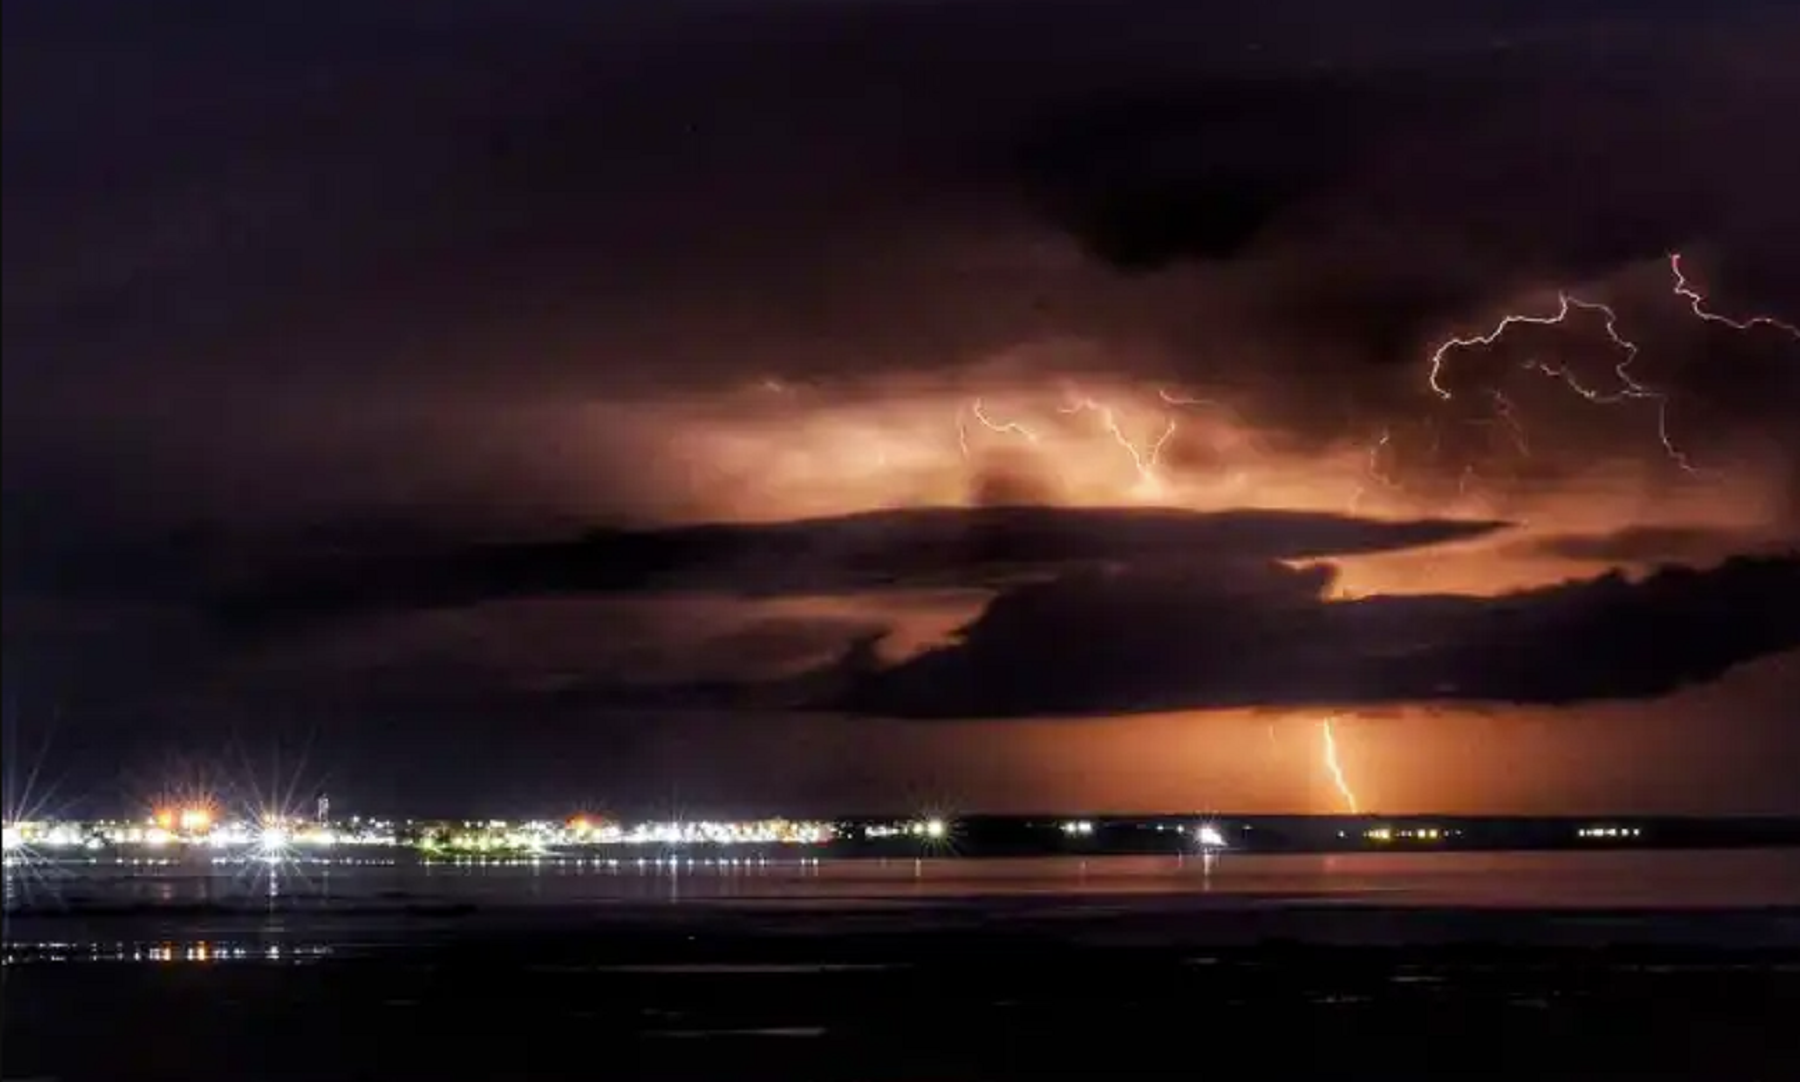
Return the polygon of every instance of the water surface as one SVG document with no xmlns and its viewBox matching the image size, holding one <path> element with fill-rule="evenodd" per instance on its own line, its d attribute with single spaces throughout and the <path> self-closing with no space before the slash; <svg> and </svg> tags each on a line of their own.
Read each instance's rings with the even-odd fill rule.
<svg viewBox="0 0 1800 1082">
<path fill-rule="evenodd" d="M 13 908 L 110 905 L 187 906 L 208 904 L 343 905 L 402 901 L 516 906 L 719 901 L 888 901 L 1025 897 L 1177 896 L 1251 903 L 1270 900 L 1484 907 L 1748 907 L 1800 905 L 1800 850 L 1361 853 L 1324 855 L 1228 854 L 1214 858 L 1157 856 L 846 860 L 693 857 L 635 858 L 550 858 L 428 863 L 406 853 L 274 863 L 98 859 L 9 868 L 6 899 Z"/>
</svg>

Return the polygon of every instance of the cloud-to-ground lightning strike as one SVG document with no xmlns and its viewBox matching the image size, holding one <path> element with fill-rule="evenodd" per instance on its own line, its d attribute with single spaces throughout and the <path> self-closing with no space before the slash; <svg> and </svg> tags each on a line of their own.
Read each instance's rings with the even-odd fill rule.
<svg viewBox="0 0 1800 1082">
<path fill-rule="evenodd" d="M 1682 255 L 1678 252 L 1671 252 L 1668 258 L 1674 281 L 1673 293 L 1688 302 L 1694 315 L 1704 321 L 1718 323 L 1739 331 L 1748 331 L 1758 327 L 1769 327 L 1780 331 L 1795 339 L 1800 341 L 1800 327 L 1772 316 L 1764 315 L 1753 315 L 1740 320 L 1728 317 L 1706 310 L 1704 296 L 1693 287 L 1685 275 L 1681 265 Z"/>
<path fill-rule="evenodd" d="M 1334 717 L 1321 720 L 1322 749 L 1323 761 L 1339 794 L 1352 814 L 1361 814 L 1358 799 L 1348 783 L 1339 758 L 1333 727 Z"/>
</svg>

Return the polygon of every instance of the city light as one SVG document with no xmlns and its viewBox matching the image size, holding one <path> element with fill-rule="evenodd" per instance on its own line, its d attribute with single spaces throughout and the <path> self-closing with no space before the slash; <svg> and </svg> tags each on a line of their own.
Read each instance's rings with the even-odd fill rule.
<svg viewBox="0 0 1800 1082">
<path fill-rule="evenodd" d="M 1424 826 L 1397 828 L 1387 825 L 1370 827 L 1362 833 L 1365 839 L 1376 842 L 1411 841 L 1436 842 L 1455 838 L 1460 835 L 1461 831 L 1433 826 Z"/>
<path fill-rule="evenodd" d="M 164 864 L 264 862 L 301 865 L 309 862 L 363 859 L 353 851 L 359 847 L 413 852 L 425 860 L 483 861 L 616 859 L 631 851 L 637 861 L 752 860 L 854 856 L 869 842 L 876 852 L 943 855 L 984 846 L 985 830 L 977 829 L 964 839 L 955 820 L 936 816 L 834 822 L 800 819 L 623 821 L 586 815 L 540 820 L 394 820 L 353 817 L 329 822 L 281 816 L 202 819 L 174 812 L 175 829 L 165 829 L 151 820 L 16 820 L 2 824 L 7 867 L 48 862 L 93 863 L 103 858 Z M 1143 832 L 1172 831 L 1180 851 L 1212 857 L 1227 851 L 1263 849 L 1249 822 L 1213 817 L 1202 818 L 1064 819 L 1036 824 L 1048 846 L 1058 836 L 1076 852 L 1132 852 L 1137 845 L 1165 846 Z M 1470 844 L 1468 825 L 1407 819 L 1333 824 L 1331 848 L 1409 851 L 1464 849 Z M 1651 831 L 1640 825 L 1595 822 L 1564 825 L 1557 837 L 1591 846 L 1640 844 Z"/>
<path fill-rule="evenodd" d="M 1589 838 L 1633 838 L 1641 836 L 1641 829 L 1632 827 L 1604 826 L 1583 827 L 1577 831 L 1578 837 Z"/>
<path fill-rule="evenodd" d="M 494 820 L 426 824 L 419 832 L 419 846 L 429 853 L 505 854 L 510 853 L 541 854 L 567 848 L 617 846 L 655 846 L 669 848 L 696 846 L 796 846 L 825 844 L 837 835 L 832 823 L 781 819 L 749 821 L 650 821 L 632 824 L 595 820 L 579 815 L 561 823 L 539 821 L 513 822 Z"/>
</svg>

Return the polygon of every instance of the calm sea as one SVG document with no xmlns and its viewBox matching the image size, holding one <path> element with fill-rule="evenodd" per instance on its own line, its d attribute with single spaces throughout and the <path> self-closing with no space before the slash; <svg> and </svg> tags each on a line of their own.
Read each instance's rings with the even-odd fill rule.
<svg viewBox="0 0 1800 1082">
<path fill-rule="evenodd" d="M 598 859 L 429 866 L 402 852 L 278 866 L 84 863 L 11 869 L 0 1006 L 6 1077 L 204 1082 L 247 1079 L 656 1078 L 980 1082 L 1052 1078 L 1190 1078 L 1203 1067 L 1244 1063 L 1281 1078 L 1425 1080 L 1474 1071 L 1490 1078 L 1789 1078 L 1800 1051 L 1790 1020 L 1800 999 L 1800 851 L 1720 852 L 1571 852 L 813 861 Z"/>
<path fill-rule="evenodd" d="M 1746 908 L 1800 906 L 1800 850 L 1743 850 L 1309 855 L 1229 854 L 1213 857 L 826 860 L 695 857 L 669 858 L 545 858 L 427 864 L 404 852 L 279 863 L 96 859 L 9 867 L 5 895 L 8 909 L 185 908 L 198 905 L 318 908 L 442 905 L 580 907 L 632 903 L 756 902 L 866 904 L 995 899 L 1089 899 L 1128 896 L 1220 905 L 1380 903 L 1387 906 L 1566 908 Z"/>
</svg>

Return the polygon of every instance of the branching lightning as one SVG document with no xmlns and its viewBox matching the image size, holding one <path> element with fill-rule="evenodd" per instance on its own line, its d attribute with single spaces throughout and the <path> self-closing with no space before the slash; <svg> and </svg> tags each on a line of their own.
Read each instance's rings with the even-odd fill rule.
<svg viewBox="0 0 1800 1082">
<path fill-rule="evenodd" d="M 1530 448 L 1528 438 L 1511 399 L 1500 390 L 1490 390 L 1490 394 L 1495 404 L 1496 415 L 1509 432 L 1520 455 L 1530 457 Z"/>
<path fill-rule="evenodd" d="M 1334 717 L 1321 720 L 1322 752 L 1323 762 L 1348 810 L 1353 814 L 1360 814 L 1358 799 L 1348 783 L 1341 764 L 1333 728 Z"/>
<path fill-rule="evenodd" d="M 1031 442 L 1036 443 L 1040 438 L 1036 432 L 1017 422 L 997 422 L 986 413 L 981 398 L 976 398 L 970 404 L 970 411 L 977 421 L 995 433 L 1019 435 Z"/>
<path fill-rule="evenodd" d="M 1367 449 L 1363 473 L 1370 480 L 1390 490 L 1396 490 L 1401 487 L 1398 481 L 1386 472 L 1382 465 L 1383 453 L 1389 448 L 1392 438 L 1392 430 L 1385 428 Z M 1348 513 L 1354 514 L 1370 488 L 1367 484 L 1359 483 L 1354 490 L 1348 506 Z"/>
<path fill-rule="evenodd" d="M 1448 401 L 1454 396 L 1441 382 L 1447 354 L 1456 349 L 1494 345 L 1514 325 L 1559 326 L 1576 310 L 1600 314 L 1606 336 L 1623 357 L 1613 368 L 1620 385 L 1617 391 L 1607 392 L 1586 386 L 1569 369 L 1535 359 L 1526 362 L 1524 368 L 1555 378 L 1587 401 L 1605 406 L 1637 400 L 1655 404 L 1658 437 L 1667 457 L 1685 472 L 1698 473 L 1689 456 L 1675 443 L 1668 426 L 1668 395 L 1639 382 L 1629 369 L 1640 353 L 1639 345 L 1620 334 L 1617 314 L 1610 306 L 1559 292 L 1557 312 L 1547 315 L 1509 313 L 1487 334 L 1470 337 L 1453 337 L 1440 344 L 1431 355 L 1428 385 L 1441 399 Z M 1524 431 L 1508 398 L 1495 391 L 1496 410 L 1510 426 L 1521 449 L 1525 446 Z"/>
<path fill-rule="evenodd" d="M 1622 330 L 1620 315 L 1611 305 L 1558 290 L 1553 307 L 1504 313 L 1485 332 L 1447 337 L 1430 350 L 1426 385 L 1440 402 L 1474 394 L 1489 407 L 1463 422 L 1492 431 L 1488 451 L 1529 460 L 1538 451 L 1527 425 L 1527 412 L 1510 387 L 1499 385 L 1470 390 L 1455 387 L 1449 370 L 1458 352 L 1498 346 L 1517 328 L 1583 325 L 1605 333 L 1601 348 L 1611 350 L 1611 378 L 1598 378 L 1558 359 L 1533 356 L 1512 367 L 1544 377 L 1594 406 L 1625 407 L 1640 403 L 1655 414 L 1655 434 L 1666 459 L 1688 475 L 1706 474 L 1674 434 L 1672 392 L 1641 378 L 1634 367 L 1644 347 Z M 1221 407 L 1217 401 L 1157 388 L 1161 427 L 1150 440 L 1128 434 L 1137 427 L 1117 400 L 1068 389 L 1056 412 L 1064 416 L 1094 415 L 1102 432 L 1130 464 L 1138 480 L 1132 491 L 1141 498 L 1162 496 L 1167 480 L 1166 455 L 1181 427 L 1174 412 L 1187 407 Z M 957 446 L 965 459 L 972 457 L 979 428 L 1045 448 L 1055 443 L 1058 453 L 1075 451 L 1073 429 L 1028 417 L 1008 418 L 990 413 L 980 397 L 956 409 Z M 1362 462 L 1349 505 L 1352 512 L 1376 492 L 1405 492 L 1403 433 L 1384 426 L 1361 451 Z M 1705 296 L 1687 276 L 1678 251 L 1667 256 L 1675 293 L 1696 318 L 1741 332 L 1772 329 L 1800 342 L 1800 327 L 1771 315 L 1726 316 L 1708 309 Z M 1491 473 L 1477 461 L 1458 465 L 1457 491 L 1464 494 Z M 1435 459 L 1441 449 L 1442 427 L 1425 417 L 1433 446 L 1425 453 Z"/>
<path fill-rule="evenodd" d="M 1103 426 L 1117 444 L 1127 453 L 1140 477 L 1139 488 L 1147 492 L 1158 492 L 1161 486 L 1156 473 L 1162 450 L 1177 430 L 1177 424 L 1172 416 L 1165 416 L 1165 426 L 1160 436 L 1146 449 L 1141 449 L 1122 431 L 1112 408 L 1086 395 L 1072 396 L 1070 404 L 1059 411 L 1068 414 L 1092 411 L 1098 413 Z"/>
<path fill-rule="evenodd" d="M 1158 388 L 1158 398 L 1166 405 L 1177 407 L 1204 406 L 1217 407 L 1221 405 L 1218 401 L 1210 399 L 1184 395 L 1172 392 L 1165 388 Z"/>
<path fill-rule="evenodd" d="M 1558 293 L 1558 312 L 1548 316 L 1514 313 L 1505 315 L 1489 333 L 1468 337 L 1451 337 L 1436 347 L 1431 356 L 1428 382 L 1432 391 L 1445 401 L 1451 400 L 1453 395 L 1441 382 L 1447 356 L 1452 350 L 1494 346 L 1510 327 L 1517 325 L 1529 325 L 1548 326 L 1561 324 L 1571 312 L 1571 298 L 1565 293 Z"/>
<path fill-rule="evenodd" d="M 1668 257 L 1671 271 L 1674 278 L 1673 293 L 1689 302 L 1689 306 L 1694 315 L 1704 321 L 1718 323 L 1739 331 L 1748 331 L 1758 327 L 1768 327 L 1778 330 L 1795 339 L 1800 341 L 1800 327 L 1772 316 L 1764 315 L 1753 315 L 1740 320 L 1734 319 L 1706 310 L 1704 297 L 1690 283 L 1682 270 L 1680 252 L 1671 252 Z"/>
<path fill-rule="evenodd" d="M 1126 432 L 1113 405 L 1070 389 L 1067 393 L 1066 403 L 1056 411 L 1063 415 L 1093 413 L 1099 418 L 1102 429 L 1125 454 L 1139 478 L 1135 491 L 1142 495 L 1156 495 L 1162 491 L 1162 456 L 1179 429 L 1178 422 L 1170 412 L 1162 413 L 1163 426 L 1157 437 L 1148 443 L 1135 442 Z M 964 419 L 965 412 L 982 427 L 997 434 L 1019 437 L 1033 444 L 1043 444 L 1045 432 L 1016 420 L 1001 420 L 988 413 L 981 398 L 976 398 L 957 414 L 959 450 L 965 459 L 970 456 L 969 428 Z M 1158 389 L 1158 398 L 1167 407 L 1216 406 L 1212 400 L 1176 394 L 1165 389 Z"/>
<path fill-rule="evenodd" d="M 1495 345 L 1514 325 L 1552 326 L 1561 324 L 1576 311 L 1596 313 L 1603 319 L 1604 332 L 1623 358 L 1613 368 L 1619 387 L 1609 392 L 1586 384 L 1569 368 L 1533 358 L 1523 367 L 1554 379 L 1590 403 L 1613 406 L 1632 401 L 1652 402 L 1656 413 L 1658 438 L 1668 458 L 1687 473 L 1702 473 L 1673 438 L 1669 423 L 1670 396 L 1639 381 L 1630 370 L 1640 351 L 1639 346 L 1620 332 L 1617 314 L 1607 305 L 1559 292 L 1556 311 L 1549 313 L 1508 313 L 1486 334 L 1449 338 L 1437 346 L 1430 355 L 1427 385 L 1443 401 L 1454 397 L 1443 381 L 1447 359 L 1454 350 Z M 1774 316 L 1758 314 L 1736 319 L 1708 310 L 1704 296 L 1685 275 L 1679 251 L 1668 255 L 1674 294 L 1684 300 L 1695 317 L 1742 332 L 1768 327 L 1800 341 L 1800 327 Z M 1520 454 L 1529 454 L 1528 438 L 1511 401 L 1499 390 L 1491 391 L 1498 417 L 1508 425 Z"/>
</svg>

